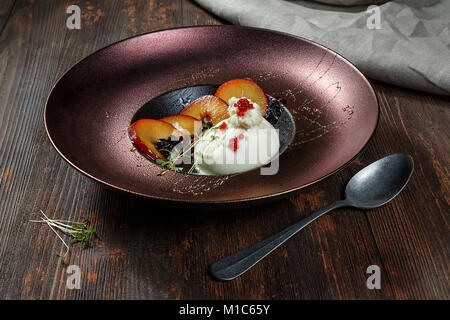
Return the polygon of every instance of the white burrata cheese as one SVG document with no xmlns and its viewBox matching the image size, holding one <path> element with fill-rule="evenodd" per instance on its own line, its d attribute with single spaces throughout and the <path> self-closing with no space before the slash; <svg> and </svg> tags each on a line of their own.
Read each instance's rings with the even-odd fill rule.
<svg viewBox="0 0 450 320">
<path fill-rule="evenodd" d="M 278 131 L 262 116 L 260 106 L 245 97 L 239 98 L 232 97 L 229 101 L 229 106 L 228 110 L 230 117 L 217 124 L 212 128 L 204 132 L 195 145 L 194 150 L 194 160 L 196 168 L 200 174 L 209 175 L 223 175 L 247 171 L 267 164 L 278 155 L 280 145 Z M 253 105 L 253 109 L 248 109 L 243 116 L 238 116 L 238 108 L 234 105 L 241 99 L 246 99 Z"/>
</svg>

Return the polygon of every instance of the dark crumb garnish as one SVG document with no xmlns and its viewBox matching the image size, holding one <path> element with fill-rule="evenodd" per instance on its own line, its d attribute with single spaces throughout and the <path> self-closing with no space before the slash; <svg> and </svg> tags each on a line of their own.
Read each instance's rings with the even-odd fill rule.
<svg viewBox="0 0 450 320">
<path fill-rule="evenodd" d="M 156 147 L 161 153 L 164 157 L 169 158 L 170 154 L 170 153 L 175 146 L 183 140 L 183 136 L 178 138 L 172 135 L 167 138 L 169 139 L 159 139 L 156 144 Z"/>
<path fill-rule="evenodd" d="M 276 98 L 269 96 L 268 95 L 269 101 L 269 103 L 266 112 L 265 116 L 264 116 L 267 121 L 273 125 L 275 125 L 280 117 L 282 112 L 283 104 L 285 103 L 285 99 L 283 98 Z"/>
<path fill-rule="evenodd" d="M 166 158 L 169 159 L 170 155 L 172 151 L 177 145 L 183 141 L 183 137 L 178 138 L 172 135 L 165 139 L 159 139 L 156 144 L 156 147 L 161 154 Z M 209 129 L 213 127 L 213 123 L 209 122 L 203 122 L 202 125 L 202 132 Z M 191 136 L 191 141 L 194 141 L 194 136 Z"/>
<path fill-rule="evenodd" d="M 204 122 L 206 121 L 202 122 L 202 133 L 205 129 L 206 130 L 210 129 L 213 125 L 213 123 L 208 121 L 206 122 Z"/>
</svg>

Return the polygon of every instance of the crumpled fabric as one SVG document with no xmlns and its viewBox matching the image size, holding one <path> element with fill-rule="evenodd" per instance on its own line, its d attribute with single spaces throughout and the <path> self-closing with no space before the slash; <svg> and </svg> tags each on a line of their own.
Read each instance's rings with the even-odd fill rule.
<svg viewBox="0 0 450 320">
<path fill-rule="evenodd" d="M 346 6 L 355 5 L 364 5 L 377 4 L 381 4 L 388 1 L 389 0 L 311 0 L 314 1 L 319 2 L 336 5 L 342 5 Z"/>
<path fill-rule="evenodd" d="M 439 94 L 450 95 L 450 0 L 401 0 L 391 1 L 375 7 L 362 6 L 348 7 L 333 6 L 314 2 L 302 1 L 262 0 L 194 0 L 202 7 L 234 24 L 271 29 L 303 37 L 323 45 L 335 51 L 350 61 L 369 78 L 405 87 Z M 368 29 L 368 18 L 371 26 L 375 21 L 373 8 L 380 8 L 380 29 Z"/>
</svg>

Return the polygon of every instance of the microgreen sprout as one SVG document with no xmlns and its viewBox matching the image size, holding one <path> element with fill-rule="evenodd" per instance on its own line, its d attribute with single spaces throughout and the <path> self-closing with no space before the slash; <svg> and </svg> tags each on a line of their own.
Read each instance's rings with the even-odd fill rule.
<svg viewBox="0 0 450 320">
<path fill-rule="evenodd" d="M 30 222 L 39 223 L 43 223 L 47 224 L 50 228 L 57 236 L 61 240 L 64 245 L 66 249 L 64 253 L 56 253 L 57 257 L 62 259 L 62 263 L 64 263 L 69 251 L 69 244 L 71 245 L 79 242 L 86 245 L 89 241 L 91 237 L 95 232 L 93 226 L 88 227 L 89 221 L 87 220 L 80 222 L 74 222 L 66 220 L 60 220 L 50 219 L 41 209 L 40 211 L 43 217 L 40 218 L 40 220 L 30 220 Z M 68 245 L 66 242 L 58 232 L 59 231 L 71 237 Z"/>
<path fill-rule="evenodd" d="M 164 168 L 178 172 L 181 172 L 182 170 L 182 168 L 181 167 L 177 167 L 175 163 L 172 161 L 171 160 L 165 161 L 161 159 L 157 159 L 155 160 L 157 164 Z"/>
<path fill-rule="evenodd" d="M 199 138 L 194 138 L 192 142 L 187 146 L 180 150 L 180 151 L 177 155 L 177 156 L 170 160 L 166 161 L 165 161 L 161 159 L 156 159 L 155 162 L 162 167 L 166 169 L 175 171 L 176 172 L 182 172 L 183 168 L 176 165 L 177 161 L 181 158 L 187 154 L 185 153 L 191 152 L 192 148 L 199 142 L 201 137 L 205 136 L 210 131 L 219 129 L 219 126 L 217 124 L 205 130 L 200 133 Z M 188 171 L 188 174 L 194 173 L 193 172 L 195 168 L 195 162 L 190 168 Z M 217 137 L 213 136 L 211 141 L 212 141 Z M 170 152 L 169 150 L 165 149 L 161 149 L 160 151 L 164 150 Z"/>
</svg>

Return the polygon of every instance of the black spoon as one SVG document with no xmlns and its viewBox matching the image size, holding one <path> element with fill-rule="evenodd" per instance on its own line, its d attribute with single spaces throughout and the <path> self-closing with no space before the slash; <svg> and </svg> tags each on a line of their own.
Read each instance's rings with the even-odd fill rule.
<svg viewBox="0 0 450 320">
<path fill-rule="evenodd" d="M 412 157 L 406 154 L 394 154 L 383 158 L 371 164 L 360 171 L 348 182 L 345 192 L 346 197 L 345 200 L 340 200 L 317 211 L 306 218 L 289 227 L 267 239 L 244 250 L 222 259 L 210 265 L 209 269 L 212 275 L 218 279 L 223 280 L 231 280 L 241 275 L 247 271 L 299 231 L 316 219 L 334 209 L 346 206 L 362 209 L 369 209 L 381 206 L 388 202 L 397 196 L 407 184 L 413 172 L 414 164 Z"/>
</svg>

